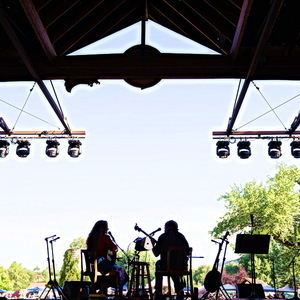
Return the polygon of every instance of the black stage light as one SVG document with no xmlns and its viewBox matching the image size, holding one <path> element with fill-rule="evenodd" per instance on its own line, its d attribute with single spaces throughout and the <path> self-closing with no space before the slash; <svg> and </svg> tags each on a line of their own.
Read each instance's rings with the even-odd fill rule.
<svg viewBox="0 0 300 300">
<path fill-rule="evenodd" d="M 8 141 L 4 140 L 0 140 L 0 156 L 1 158 L 5 158 L 9 153 L 9 147 L 10 143 Z"/>
<path fill-rule="evenodd" d="M 291 153 L 294 158 L 300 158 L 300 140 L 295 141 L 291 142 L 290 147 L 291 145 Z"/>
<path fill-rule="evenodd" d="M 242 159 L 246 159 L 250 157 L 251 155 L 250 142 L 248 141 L 239 141 L 237 145 L 237 152 L 238 156 Z"/>
<path fill-rule="evenodd" d="M 46 143 L 47 143 L 46 150 L 46 155 L 49 157 L 56 157 L 59 153 L 59 147 L 60 143 L 56 140 L 47 140 Z"/>
<path fill-rule="evenodd" d="M 17 143 L 18 145 L 16 149 L 16 154 L 20 157 L 27 157 L 30 153 L 30 148 L 29 148 L 31 144 L 30 143 L 29 141 L 25 140 L 18 140 Z"/>
<path fill-rule="evenodd" d="M 269 148 L 268 146 L 268 154 L 271 158 L 276 159 L 277 159 L 282 156 L 281 147 L 282 142 L 280 141 L 270 141 L 268 144 Z"/>
<path fill-rule="evenodd" d="M 216 153 L 219 158 L 226 158 L 230 155 L 229 142 L 227 141 L 219 141 L 215 144 L 217 145 Z"/>
<path fill-rule="evenodd" d="M 79 147 L 83 144 L 78 140 L 69 140 L 68 155 L 69 153 L 70 157 L 78 157 L 81 153 L 81 148 Z"/>
</svg>

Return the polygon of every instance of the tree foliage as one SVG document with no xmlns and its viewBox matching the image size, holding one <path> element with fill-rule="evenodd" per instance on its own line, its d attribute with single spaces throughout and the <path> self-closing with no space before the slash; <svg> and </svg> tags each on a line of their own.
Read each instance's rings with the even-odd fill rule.
<svg viewBox="0 0 300 300">
<path fill-rule="evenodd" d="M 253 215 L 255 219 L 254 226 L 255 233 L 262 234 L 270 234 L 273 239 L 286 246 L 294 246 L 299 239 L 300 212 L 299 187 L 297 181 L 300 177 L 300 170 L 294 166 L 288 167 L 280 164 L 278 173 L 273 177 L 269 179 L 265 185 L 254 181 L 247 183 L 243 186 L 239 186 L 235 185 L 229 192 L 219 198 L 219 200 L 224 200 L 227 211 L 218 223 L 216 227 L 210 233 L 216 237 L 228 231 L 234 233 L 242 231 L 246 231 L 250 224 L 249 216 Z"/>
<path fill-rule="evenodd" d="M 73 249 L 69 249 L 65 251 L 64 255 L 63 264 L 60 272 L 59 281 L 60 286 L 64 286 L 65 281 L 79 281 L 80 279 L 80 268 L 79 270 L 80 257 L 74 255 L 74 253 Z"/>
<path fill-rule="evenodd" d="M 70 247 L 72 249 L 82 249 L 86 248 L 86 238 L 80 237 L 78 238 L 76 238 L 71 242 Z"/>
<path fill-rule="evenodd" d="M 198 269 L 193 270 L 193 280 L 195 284 L 195 286 L 200 286 L 204 285 L 204 280 L 207 273 L 211 270 L 211 266 L 206 265 L 202 265 L 197 268 Z"/>
<path fill-rule="evenodd" d="M 35 273 L 34 272 L 29 270 L 22 267 L 22 265 L 16 262 L 13 262 L 7 270 L 7 274 L 9 279 L 9 288 L 13 290 L 24 289 L 33 281 L 35 277 Z"/>
<path fill-rule="evenodd" d="M 240 283 L 247 277 L 249 277 L 249 276 L 244 267 L 235 263 L 231 263 L 227 265 L 226 265 L 222 274 L 222 280 L 221 280 L 223 284 L 230 284 L 235 286 Z"/>
<path fill-rule="evenodd" d="M 249 182 L 242 186 L 234 185 L 229 192 L 221 196 L 219 200 L 224 201 L 227 211 L 221 218 L 214 229 L 210 232 L 214 238 L 228 231 L 232 234 L 242 232 L 246 233 L 267 234 L 271 236 L 271 240 L 269 256 L 262 256 L 256 255 L 255 260 L 256 269 L 260 278 L 270 281 L 274 276 L 272 273 L 277 273 L 282 283 L 289 283 L 291 279 L 288 270 L 288 265 L 296 250 L 297 243 L 300 236 L 300 198 L 299 187 L 300 169 L 294 166 L 279 165 L 277 168 L 277 173 L 266 181 L 266 183 Z M 249 256 L 243 255 L 240 260 L 249 273 Z M 254 218 L 254 226 L 251 226 L 251 214 Z M 286 276 L 282 276 L 283 272 L 285 272 Z"/>
</svg>

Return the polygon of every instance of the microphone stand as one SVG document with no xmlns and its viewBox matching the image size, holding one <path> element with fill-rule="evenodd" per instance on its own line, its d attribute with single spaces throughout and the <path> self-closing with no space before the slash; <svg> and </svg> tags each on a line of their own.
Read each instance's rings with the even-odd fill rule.
<svg viewBox="0 0 300 300">
<path fill-rule="evenodd" d="M 47 251 L 47 256 L 49 275 L 49 280 L 45 287 L 45 288 L 38 299 L 42 299 L 42 297 L 47 288 L 48 288 L 48 290 L 44 297 L 44 299 L 48 298 L 49 293 L 51 289 L 53 294 L 54 299 L 63 299 L 70 300 L 63 294 L 62 290 L 58 284 L 56 279 L 55 268 L 54 254 L 53 247 L 53 242 L 54 242 L 60 238 L 61 237 L 55 237 L 56 235 L 53 236 L 45 238 Z M 49 249 L 49 244 L 50 242 L 51 248 L 52 259 L 53 277 L 53 281 L 52 279 Z M 60 297 L 57 297 L 56 292 L 57 291 Z M 49 239 L 53 239 L 51 240 L 49 241 Z"/>
<path fill-rule="evenodd" d="M 50 262 L 49 245 L 48 240 L 55 237 L 57 235 L 52 235 L 54 236 L 46 237 L 45 239 L 46 243 L 47 257 L 48 266 L 49 276 L 49 280 L 40 296 L 39 297 L 38 299 L 41 299 L 44 293 L 49 286 L 52 286 L 52 280 L 51 267 Z M 48 298 L 47 297 L 50 291 L 50 289 L 49 289 L 46 294 L 44 298 Z"/>
<path fill-rule="evenodd" d="M 108 233 L 112 239 L 113 241 L 116 245 L 121 251 L 127 259 L 127 262 L 131 261 L 130 260 L 129 256 L 127 254 L 118 244 L 115 240 L 111 232 L 109 231 Z"/>
</svg>

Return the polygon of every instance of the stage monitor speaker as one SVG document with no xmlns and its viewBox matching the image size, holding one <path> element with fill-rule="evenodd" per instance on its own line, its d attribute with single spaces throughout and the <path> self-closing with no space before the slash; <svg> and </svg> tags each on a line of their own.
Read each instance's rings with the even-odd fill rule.
<svg viewBox="0 0 300 300">
<path fill-rule="evenodd" d="M 62 297 L 63 300 L 77 300 L 81 299 L 81 295 L 86 295 L 88 296 L 92 283 L 87 281 L 82 281 L 84 282 L 78 281 L 65 281 L 64 287 L 63 289 L 63 293 L 65 297 Z"/>
<path fill-rule="evenodd" d="M 254 298 L 265 299 L 265 296 L 263 288 L 261 284 L 237 284 L 237 289 L 236 287 L 237 293 L 237 298 Z"/>
<path fill-rule="evenodd" d="M 269 251 L 270 235 L 266 235 L 246 234 L 237 234 L 236 237 L 235 253 L 240 253 L 261 254 L 268 254 Z"/>
</svg>

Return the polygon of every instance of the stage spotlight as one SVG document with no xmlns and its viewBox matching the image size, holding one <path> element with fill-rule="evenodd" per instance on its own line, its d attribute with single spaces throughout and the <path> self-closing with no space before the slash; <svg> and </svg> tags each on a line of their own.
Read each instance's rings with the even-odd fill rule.
<svg viewBox="0 0 300 300">
<path fill-rule="evenodd" d="M 46 143 L 47 143 L 46 150 L 46 155 L 49 157 L 56 157 L 59 153 L 59 147 L 60 143 L 56 140 L 47 140 Z"/>
<path fill-rule="evenodd" d="M 10 143 L 8 141 L 4 140 L 0 140 L 0 156 L 1 158 L 5 158 L 9 153 L 9 147 Z"/>
<path fill-rule="evenodd" d="M 25 140 L 18 140 L 17 143 L 18 145 L 16 149 L 16 154 L 20 157 L 27 157 L 30 153 L 30 148 L 29 148 L 31 144 L 30 143 L 29 141 Z"/>
<path fill-rule="evenodd" d="M 80 146 L 83 144 L 78 140 L 69 140 L 68 155 L 69 153 L 70 157 L 74 157 L 74 158 L 79 156 L 81 154 L 81 150 Z"/>
<path fill-rule="evenodd" d="M 269 148 L 268 146 L 268 154 L 270 157 L 274 159 L 278 159 L 282 154 L 281 150 L 281 146 L 282 142 L 280 141 L 270 141 L 268 144 Z"/>
<path fill-rule="evenodd" d="M 229 142 L 227 141 L 219 141 L 215 144 L 217 145 L 216 153 L 219 158 L 226 158 L 230 155 Z"/>
<path fill-rule="evenodd" d="M 300 158 L 300 140 L 295 141 L 291 142 L 290 147 L 291 145 L 291 153 L 294 158 Z"/>
<path fill-rule="evenodd" d="M 238 156 L 242 159 L 246 159 L 250 157 L 251 155 L 250 142 L 248 141 L 239 141 L 237 145 L 238 148 L 237 151 Z"/>
</svg>

